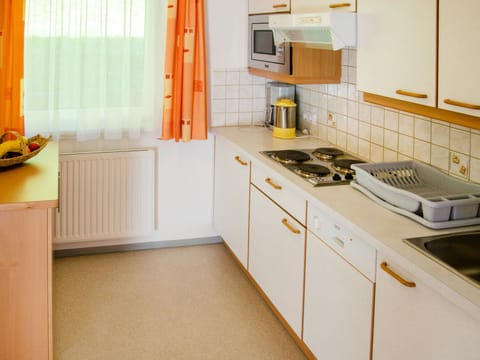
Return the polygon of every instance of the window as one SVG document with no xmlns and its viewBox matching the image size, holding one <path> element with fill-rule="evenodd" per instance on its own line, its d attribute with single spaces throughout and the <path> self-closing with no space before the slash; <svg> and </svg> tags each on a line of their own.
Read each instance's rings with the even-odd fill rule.
<svg viewBox="0 0 480 360">
<path fill-rule="evenodd" d="M 119 138 L 128 132 L 131 136 L 139 135 L 144 130 L 151 131 L 160 119 L 161 99 L 163 63 L 165 2 L 157 0 L 27 0 L 25 22 L 25 126 L 28 134 L 40 133 L 58 135 L 75 134 L 79 140 L 96 138 L 102 136 L 106 138 Z"/>
</svg>

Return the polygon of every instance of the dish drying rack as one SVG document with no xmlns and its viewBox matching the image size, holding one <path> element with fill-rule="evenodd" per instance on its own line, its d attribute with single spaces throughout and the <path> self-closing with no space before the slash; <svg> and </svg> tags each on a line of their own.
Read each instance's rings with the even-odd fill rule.
<svg viewBox="0 0 480 360">
<path fill-rule="evenodd" d="M 362 192 L 374 201 L 391 210 L 411 218 L 427 227 L 438 229 L 480 224 L 479 208 L 480 204 L 480 186 L 454 178 L 432 167 L 416 161 L 401 161 L 393 162 L 355 164 L 351 166 L 355 171 L 357 180 L 351 183 L 354 188 Z"/>
</svg>

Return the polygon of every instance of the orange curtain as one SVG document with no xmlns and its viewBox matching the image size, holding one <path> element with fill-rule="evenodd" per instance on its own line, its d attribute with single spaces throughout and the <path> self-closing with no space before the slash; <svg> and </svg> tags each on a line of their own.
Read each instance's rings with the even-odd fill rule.
<svg viewBox="0 0 480 360">
<path fill-rule="evenodd" d="M 14 130 L 24 134 L 23 99 L 23 73 L 24 53 L 23 55 L 24 43 L 24 0 L 0 0 L 0 88 L 1 92 L 0 97 L 0 132 L 7 130 Z"/>
<path fill-rule="evenodd" d="M 169 0 L 168 4 L 165 70 L 163 120 L 162 139 L 172 139 L 185 141 L 207 139 L 206 80 L 206 70 L 204 12 L 204 5 L 203 0 Z"/>
</svg>

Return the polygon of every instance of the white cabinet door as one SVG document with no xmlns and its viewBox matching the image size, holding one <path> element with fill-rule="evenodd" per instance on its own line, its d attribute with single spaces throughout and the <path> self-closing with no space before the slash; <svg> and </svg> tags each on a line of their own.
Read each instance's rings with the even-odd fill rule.
<svg viewBox="0 0 480 360">
<path fill-rule="evenodd" d="M 480 93 L 478 89 L 480 82 L 480 48 L 473 44 L 478 44 L 478 34 L 480 34 L 480 22 L 477 17 L 480 12 L 480 0 L 440 0 L 439 5 L 439 70 L 438 107 L 444 109 L 480 117 Z"/>
<path fill-rule="evenodd" d="M 362 91 L 429 106 L 436 106 L 436 45 L 437 23 L 436 6 L 437 0 L 426 0 L 422 1 L 412 0 L 397 1 L 389 0 L 358 0 L 357 8 L 358 20 L 357 80 L 358 89 Z"/>
<path fill-rule="evenodd" d="M 279 12 L 290 12 L 290 0 L 249 0 L 249 15 L 256 14 L 263 14 Z"/>
<path fill-rule="evenodd" d="M 370 360 L 374 284 L 348 263 L 317 237 L 311 233 L 307 231 L 304 325 L 303 340 L 318 359 L 355 360 Z"/>
<path fill-rule="evenodd" d="M 407 281 L 416 283 L 416 287 L 407 287 L 395 279 L 385 271 L 379 267 L 377 272 L 374 331 L 373 354 L 373 360 L 459 360 L 478 360 L 480 356 L 480 322 L 473 319 L 462 310 L 407 272 L 393 263 L 380 257 L 379 264 L 386 262 L 389 269 Z"/>
<path fill-rule="evenodd" d="M 317 12 L 340 11 L 356 11 L 356 0 L 346 1 L 345 2 L 332 0 L 291 0 L 291 13 L 312 13 Z"/>
<path fill-rule="evenodd" d="M 250 159 L 246 154 L 235 146 L 220 137 L 216 137 L 215 150 L 215 182 L 214 205 L 214 225 L 216 229 L 233 252 L 245 268 L 247 268 L 248 238 L 249 185 L 250 177 Z"/>
<path fill-rule="evenodd" d="M 250 235 L 249 270 L 255 280 L 282 316 L 299 337 L 301 337 L 302 318 L 304 266 L 305 230 L 300 224 L 253 186 L 251 190 Z"/>
</svg>

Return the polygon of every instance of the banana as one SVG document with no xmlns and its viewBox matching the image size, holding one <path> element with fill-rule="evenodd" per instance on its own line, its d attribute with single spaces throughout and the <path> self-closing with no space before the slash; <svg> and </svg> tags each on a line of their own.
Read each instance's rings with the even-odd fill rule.
<svg viewBox="0 0 480 360">
<path fill-rule="evenodd" d="M 26 153 L 25 148 L 28 148 L 25 146 L 22 147 L 21 141 L 17 140 L 9 140 L 0 144 L 0 158 L 2 158 L 6 153 L 11 152 L 15 152 L 19 153 L 24 154 Z"/>
</svg>

